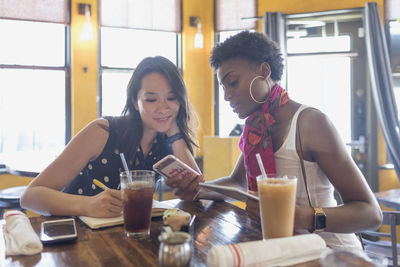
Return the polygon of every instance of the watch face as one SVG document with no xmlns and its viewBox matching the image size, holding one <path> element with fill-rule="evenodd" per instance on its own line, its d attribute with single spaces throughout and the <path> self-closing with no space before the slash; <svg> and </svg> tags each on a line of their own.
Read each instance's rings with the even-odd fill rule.
<svg viewBox="0 0 400 267">
<path fill-rule="evenodd" d="M 326 228 L 326 216 L 323 214 L 317 214 L 319 213 L 315 214 L 315 229 L 322 229 Z"/>
</svg>

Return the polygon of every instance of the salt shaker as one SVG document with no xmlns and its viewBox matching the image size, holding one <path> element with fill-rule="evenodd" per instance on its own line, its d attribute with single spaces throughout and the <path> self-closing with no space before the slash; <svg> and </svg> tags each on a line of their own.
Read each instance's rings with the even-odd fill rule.
<svg viewBox="0 0 400 267">
<path fill-rule="evenodd" d="M 190 242 L 192 237 L 187 233 L 183 232 L 163 232 L 159 237 L 160 244 L 159 253 L 159 267 L 184 267 L 189 266 L 191 258 L 191 246 Z"/>
</svg>

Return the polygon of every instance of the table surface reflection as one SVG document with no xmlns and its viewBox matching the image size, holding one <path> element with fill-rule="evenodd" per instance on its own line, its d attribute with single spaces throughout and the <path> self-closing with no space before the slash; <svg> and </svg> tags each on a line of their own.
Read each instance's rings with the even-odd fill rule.
<svg viewBox="0 0 400 267">
<path fill-rule="evenodd" d="M 77 219 L 78 240 L 72 243 L 66 243 L 49 246 L 45 246 L 42 253 L 31 256 L 14 256 L 6 258 L 6 266 L 158 266 L 158 253 L 159 245 L 158 236 L 162 229 L 162 218 L 152 218 L 150 241 L 135 241 L 124 236 L 123 226 L 118 226 L 94 230 L 89 228 Z M 248 217 L 245 211 L 227 202 L 201 201 L 195 202 L 187 202 L 176 200 L 170 200 L 165 202 L 197 216 L 189 230 L 192 237 L 192 257 L 190 266 L 206 266 L 207 255 L 213 245 L 221 245 L 258 240 L 262 237 L 260 224 Z M 39 235 L 41 222 L 46 220 L 55 219 L 60 217 L 42 217 L 31 218 L 33 228 Z M 297 267 L 304 266 L 320 266 L 319 260 L 296 265 Z"/>
</svg>

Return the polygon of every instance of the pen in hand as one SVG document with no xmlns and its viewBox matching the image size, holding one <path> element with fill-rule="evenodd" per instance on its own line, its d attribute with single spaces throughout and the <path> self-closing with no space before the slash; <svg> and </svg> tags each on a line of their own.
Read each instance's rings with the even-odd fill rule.
<svg viewBox="0 0 400 267">
<path fill-rule="evenodd" d="M 111 190 L 111 189 L 98 180 L 97 179 L 93 179 L 93 183 L 100 188 L 104 190 Z M 122 214 L 122 209 L 120 213 Z"/>
<path fill-rule="evenodd" d="M 99 180 L 95 179 L 93 179 L 93 183 L 97 186 L 104 190 L 111 189 L 109 188 L 101 182 Z"/>
</svg>

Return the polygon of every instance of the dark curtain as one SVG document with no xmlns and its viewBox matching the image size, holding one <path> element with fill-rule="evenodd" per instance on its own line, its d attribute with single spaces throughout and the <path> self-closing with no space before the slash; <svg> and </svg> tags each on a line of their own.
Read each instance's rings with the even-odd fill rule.
<svg viewBox="0 0 400 267">
<path fill-rule="evenodd" d="M 389 54 L 385 35 L 379 14 L 379 9 L 376 3 L 366 3 L 364 11 L 364 20 L 365 36 L 367 55 L 373 99 L 384 137 L 389 155 L 391 159 L 398 177 L 400 178 L 400 139 L 398 114 L 395 97 L 393 91 L 393 85 Z"/>
<path fill-rule="evenodd" d="M 284 74 L 280 83 L 284 88 L 287 88 L 287 60 L 286 37 L 286 17 L 284 13 L 278 12 L 266 12 L 263 17 L 262 32 L 278 44 L 281 50 L 284 60 Z"/>
</svg>

